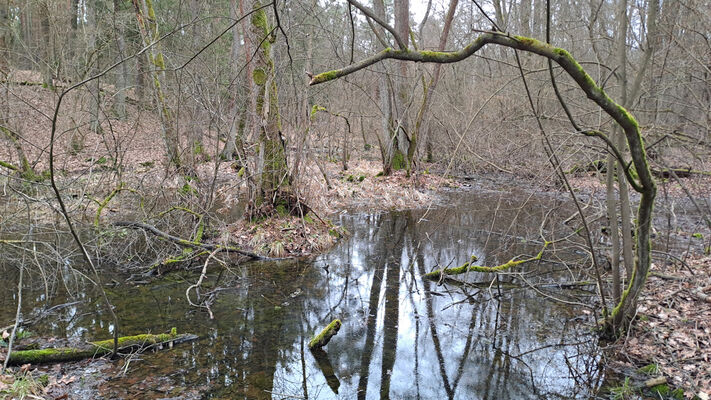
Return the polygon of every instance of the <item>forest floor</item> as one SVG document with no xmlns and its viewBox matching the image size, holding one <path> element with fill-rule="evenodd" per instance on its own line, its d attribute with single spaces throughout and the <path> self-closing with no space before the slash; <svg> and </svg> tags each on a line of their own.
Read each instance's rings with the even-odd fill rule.
<svg viewBox="0 0 711 400">
<path fill-rule="evenodd" d="M 671 262 L 665 265 L 655 263 L 639 302 L 638 311 L 632 328 L 623 339 L 613 346 L 617 361 L 613 361 L 613 367 L 622 370 L 637 370 L 642 367 L 647 373 L 660 374 L 667 378 L 670 386 L 684 389 L 687 397 L 697 396 L 702 399 L 708 399 L 711 394 L 711 323 L 711 256 L 689 255 L 684 266 L 678 263 Z"/>
<path fill-rule="evenodd" d="M 682 388 L 685 398 L 711 399 L 711 310 L 711 233 L 695 205 L 689 199 L 688 193 L 692 195 L 703 209 L 706 201 L 711 201 L 711 176 L 695 175 L 677 181 L 659 180 L 655 224 L 660 233 L 653 241 L 654 249 L 666 249 L 655 254 L 647 284 L 639 300 L 638 312 L 634 320 L 632 329 L 620 340 L 610 346 L 609 368 L 620 376 L 627 376 L 640 383 L 654 376 L 665 376 L 669 388 Z M 600 177 L 587 175 L 571 178 L 571 184 L 581 193 L 604 202 L 605 186 Z M 668 220 L 673 220 L 674 232 L 667 232 L 674 243 L 670 249 L 664 231 Z M 668 257 L 667 252 L 674 254 L 679 257 Z M 633 192 L 631 196 L 633 200 L 638 196 Z M 674 398 L 654 396 L 649 398 Z"/>
</svg>

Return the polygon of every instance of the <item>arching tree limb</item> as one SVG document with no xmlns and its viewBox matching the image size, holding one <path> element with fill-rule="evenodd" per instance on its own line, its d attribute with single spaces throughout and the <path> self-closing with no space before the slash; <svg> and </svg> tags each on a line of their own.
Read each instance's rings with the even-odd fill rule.
<svg viewBox="0 0 711 400">
<path fill-rule="evenodd" d="M 442 63 L 453 63 L 466 59 L 488 44 L 494 44 L 540 55 L 557 63 L 577 84 L 584 93 L 604 111 L 623 129 L 638 178 L 626 175 L 632 185 L 641 195 L 639 207 L 637 211 L 637 244 L 635 266 L 628 286 L 617 305 L 605 322 L 608 327 L 619 327 L 633 315 L 636 301 L 644 285 L 651 263 L 651 249 L 650 238 L 653 204 L 656 193 L 656 186 L 647 161 L 646 153 L 638 122 L 622 105 L 616 102 L 605 92 L 567 51 L 531 38 L 510 35 L 499 32 L 485 32 L 460 50 L 451 52 L 396 50 L 389 48 L 359 62 L 336 70 L 325 72 L 314 76 L 309 84 L 313 85 L 336 79 L 363 69 L 386 59 L 393 59 L 417 62 Z"/>
</svg>

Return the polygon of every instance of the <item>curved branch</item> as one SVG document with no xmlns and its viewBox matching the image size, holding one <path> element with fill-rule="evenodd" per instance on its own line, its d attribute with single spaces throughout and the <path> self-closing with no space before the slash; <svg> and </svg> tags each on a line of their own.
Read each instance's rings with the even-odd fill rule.
<svg viewBox="0 0 711 400">
<path fill-rule="evenodd" d="M 392 34 L 398 46 L 402 50 L 406 50 L 407 48 L 404 43 L 405 43 L 400 36 L 392 26 L 382 19 L 375 14 L 371 9 L 355 0 L 348 0 L 348 3 L 359 9 L 364 14 Z"/>
<path fill-rule="evenodd" d="M 386 59 L 393 59 L 417 62 L 452 63 L 463 60 L 474 54 L 487 44 L 494 44 L 540 55 L 559 64 L 585 93 L 588 98 L 594 102 L 623 129 L 638 179 L 629 181 L 641 195 L 637 212 L 637 244 L 635 264 L 627 289 L 622 293 L 622 297 L 605 322 L 606 327 L 620 327 L 624 319 L 628 320 L 634 313 L 637 299 L 645 283 L 651 263 L 651 251 L 650 236 L 654 199 L 656 195 L 656 186 L 648 163 L 644 144 L 638 122 L 624 107 L 613 100 L 608 95 L 567 51 L 531 38 L 510 35 L 499 32 L 485 32 L 459 51 L 446 52 L 399 50 L 388 48 L 358 63 L 339 69 L 319 74 L 312 78 L 310 85 L 326 82 L 352 73 Z"/>
<path fill-rule="evenodd" d="M 654 186 L 652 175 L 648 168 L 643 148 L 643 144 L 638 123 L 626 109 L 611 99 L 603 89 L 599 87 L 574 58 L 567 51 L 531 38 L 519 36 L 510 36 L 506 34 L 497 32 L 487 32 L 478 37 L 468 45 L 460 50 L 451 52 L 399 50 L 388 48 L 357 63 L 335 70 L 326 72 L 313 76 L 310 85 L 314 85 L 336 79 L 363 69 L 386 59 L 393 59 L 417 62 L 436 63 L 453 63 L 461 61 L 469 57 L 488 44 L 495 44 L 520 50 L 540 55 L 554 61 L 564 69 L 585 93 L 587 97 L 598 105 L 623 128 L 630 146 L 638 151 L 630 151 L 641 183 L 635 189 L 651 190 Z"/>
</svg>

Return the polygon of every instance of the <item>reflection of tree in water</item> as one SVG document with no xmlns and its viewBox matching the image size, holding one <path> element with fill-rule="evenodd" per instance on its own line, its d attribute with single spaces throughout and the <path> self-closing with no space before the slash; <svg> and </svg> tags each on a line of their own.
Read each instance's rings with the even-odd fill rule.
<svg viewBox="0 0 711 400">
<path fill-rule="evenodd" d="M 421 280 L 422 275 L 438 266 L 460 263 L 476 253 L 489 265 L 539 248 L 537 244 L 521 244 L 520 238 L 536 238 L 540 221 L 535 207 L 521 208 L 521 212 L 491 212 L 491 204 L 476 204 L 478 209 L 430 211 L 424 220 L 421 212 L 352 216 L 348 228 L 354 236 L 314 262 L 259 264 L 247 267 L 240 290 L 222 294 L 213 308 L 217 319 L 211 346 L 195 346 L 192 362 L 209 372 L 199 372 L 197 381 L 209 380 L 216 398 L 272 398 L 272 394 L 308 398 L 447 398 L 506 399 L 545 398 L 554 391 L 574 392 L 560 347 L 566 339 L 564 318 L 578 315 L 572 309 L 542 300 L 536 292 L 510 285 L 499 290 L 489 274 L 468 274 L 458 286 Z M 334 318 L 341 318 L 344 325 L 322 353 L 310 354 L 304 344 Z M 506 226 L 503 234 L 481 235 L 500 225 Z M 538 266 L 526 266 L 538 274 Z M 536 220 L 535 225 L 521 221 Z"/>
<path fill-rule="evenodd" d="M 235 367 L 231 374 L 236 381 L 213 394 L 219 397 L 224 396 L 252 399 L 271 399 L 278 365 L 284 362 L 289 362 L 293 355 L 284 351 L 300 339 L 301 334 L 300 323 L 303 306 L 302 296 L 294 295 L 302 290 L 301 286 L 306 282 L 305 275 L 308 271 L 301 271 L 298 263 L 289 266 L 266 263 L 248 267 L 246 277 L 252 283 L 241 297 L 244 302 L 239 303 L 243 309 L 234 311 L 240 313 L 242 320 L 222 333 L 227 357 L 233 358 L 227 362 Z"/>
<path fill-rule="evenodd" d="M 376 263 L 370 290 L 366 327 L 366 337 L 360 364 L 360 376 L 358 384 L 358 399 L 366 398 L 370 373 L 370 367 L 376 329 L 376 320 L 380 303 L 380 295 L 383 276 L 387 270 L 385 282 L 385 301 L 384 332 L 381 373 L 381 387 L 380 392 L 381 398 L 387 398 L 389 394 L 390 380 L 396 356 L 399 311 L 400 263 L 404 243 L 403 239 L 407 226 L 407 221 L 402 218 L 392 218 L 386 221 L 379 219 L 377 233 L 372 237 L 377 244 L 373 250 L 377 254 L 388 254 L 387 258 L 383 261 Z"/>
</svg>

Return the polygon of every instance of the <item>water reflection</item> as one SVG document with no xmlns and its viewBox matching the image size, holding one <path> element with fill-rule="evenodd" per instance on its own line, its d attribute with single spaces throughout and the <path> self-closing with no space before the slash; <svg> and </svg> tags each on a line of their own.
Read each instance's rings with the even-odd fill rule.
<svg viewBox="0 0 711 400">
<path fill-rule="evenodd" d="M 547 300 L 540 293 L 514 284 L 514 276 L 500 275 L 498 281 L 486 274 L 471 274 L 455 284 L 442 285 L 421 279 L 422 275 L 439 266 L 458 265 L 475 253 L 485 264 L 504 262 L 515 255 L 538 253 L 538 232 L 544 215 L 554 222 L 570 215 L 544 198 L 515 203 L 506 198 L 481 196 L 458 199 L 465 206 L 435 210 L 341 217 L 354 236 L 314 262 L 258 263 L 234 270 L 232 275 L 213 276 L 202 291 L 214 294 L 213 319 L 187 305 L 183 291 L 197 277 L 177 274 L 146 288 L 115 288 L 113 296 L 124 334 L 165 331 L 176 325 L 180 331 L 199 333 L 201 341 L 146 356 L 132 364 L 127 377 L 114 380 L 104 390 L 114 397 L 165 397 L 165 392 L 126 385 L 126 379 L 137 380 L 161 374 L 169 377 L 179 386 L 199 389 L 207 398 L 306 398 L 529 399 L 586 397 L 585 389 L 576 384 L 575 371 L 596 374 L 596 343 L 579 321 L 582 310 Z M 102 314 L 86 314 L 86 307 L 68 324 L 54 324 L 48 333 L 91 339 L 108 335 Z M 576 279 L 573 273 L 554 263 L 524 266 L 529 281 Z M 309 352 L 305 343 L 334 318 L 341 318 L 344 326 L 323 351 Z M 552 235 L 564 228 L 550 222 L 545 231 Z M 84 305 L 92 305 L 90 292 Z"/>
</svg>

